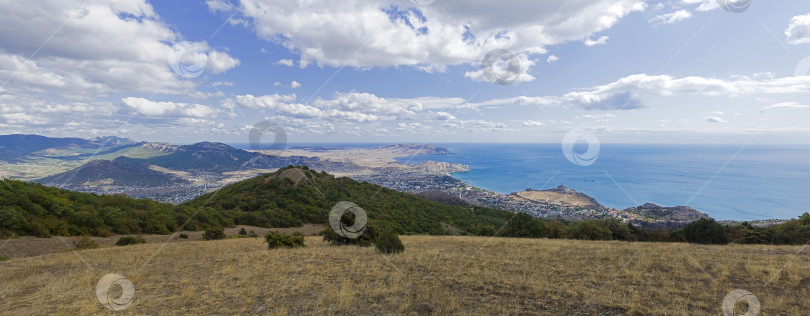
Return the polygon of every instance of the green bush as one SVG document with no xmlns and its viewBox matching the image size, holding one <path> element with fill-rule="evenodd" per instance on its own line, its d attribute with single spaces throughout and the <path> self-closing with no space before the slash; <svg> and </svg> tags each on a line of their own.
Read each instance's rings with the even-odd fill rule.
<svg viewBox="0 0 810 316">
<path fill-rule="evenodd" d="M 610 229 L 601 225 L 598 221 L 592 220 L 584 220 L 575 223 L 568 227 L 568 237 L 573 239 L 590 240 L 611 240 L 613 234 Z"/>
<path fill-rule="evenodd" d="M 10 257 L 6 256 L 0 256 L 0 262 L 5 261 L 10 259 Z"/>
<path fill-rule="evenodd" d="M 182 239 L 187 239 L 189 238 L 188 234 L 182 233 L 177 236 Z"/>
<path fill-rule="evenodd" d="M 323 240 L 329 243 L 337 245 L 356 245 L 365 247 L 372 245 L 376 237 L 376 231 L 373 225 L 368 225 L 360 236 L 356 238 L 348 238 L 335 232 L 328 224 L 320 234 L 323 236 Z"/>
<path fill-rule="evenodd" d="M 139 236 L 122 236 L 116 243 L 116 245 L 120 246 L 131 245 L 137 244 L 146 243 L 145 239 L 143 237 Z"/>
<path fill-rule="evenodd" d="M 400 253 L 404 251 L 404 246 L 398 236 L 393 229 L 389 226 L 385 225 L 380 229 L 378 233 L 374 244 L 377 251 L 384 254 L 389 254 Z"/>
<path fill-rule="evenodd" d="M 248 234 L 248 237 L 252 237 L 254 238 L 258 237 L 257 233 L 254 232 L 256 231 L 250 230 Z"/>
<path fill-rule="evenodd" d="M 713 219 L 702 218 L 698 220 L 688 224 L 682 229 L 684 236 L 688 242 L 702 244 L 729 244 L 730 239 L 726 232 L 725 227 Z"/>
<path fill-rule="evenodd" d="M 243 228 L 242 227 L 238 233 L 239 235 L 243 236 L 247 236 L 248 232 L 247 234 L 247 231 Z"/>
<path fill-rule="evenodd" d="M 265 240 L 268 245 L 268 249 L 283 248 L 291 248 L 304 247 L 304 237 L 300 233 L 297 235 L 287 235 L 276 232 L 270 231 L 265 236 Z"/>
<path fill-rule="evenodd" d="M 214 226 L 207 228 L 203 234 L 203 240 L 216 240 L 225 239 L 226 237 L 225 233 L 223 228 L 218 226 Z"/>
</svg>

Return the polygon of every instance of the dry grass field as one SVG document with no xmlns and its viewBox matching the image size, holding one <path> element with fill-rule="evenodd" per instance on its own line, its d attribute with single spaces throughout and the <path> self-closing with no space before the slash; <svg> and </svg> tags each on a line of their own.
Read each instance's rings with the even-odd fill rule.
<svg viewBox="0 0 810 316">
<path fill-rule="evenodd" d="M 806 315 L 810 307 L 810 257 L 795 246 L 702 246 L 677 243 L 640 243 L 518 239 L 470 237 L 402 236 L 406 249 L 403 254 L 384 256 L 376 253 L 373 247 L 331 246 L 315 236 L 306 237 L 306 248 L 268 250 L 261 239 L 250 238 L 116 247 L 11 259 L 0 263 L 0 315 L 175 314 L 401 314 L 412 315 L 435 314 L 666 315 L 722 315 L 721 306 L 725 296 L 734 289 L 748 290 L 759 298 L 763 315 Z M 133 284 L 135 291 L 131 306 L 116 312 L 106 309 L 96 297 L 96 283 L 109 272 L 123 275 Z M 121 296 L 122 289 L 115 285 L 110 291 L 112 299 Z"/>
</svg>

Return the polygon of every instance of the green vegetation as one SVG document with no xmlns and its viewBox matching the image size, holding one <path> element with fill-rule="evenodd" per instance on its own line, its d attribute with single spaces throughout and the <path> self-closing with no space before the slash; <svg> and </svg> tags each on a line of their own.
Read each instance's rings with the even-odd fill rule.
<svg viewBox="0 0 810 316">
<path fill-rule="evenodd" d="M 6 256 L 0 256 L 0 262 L 5 261 L 10 259 L 10 257 Z"/>
<path fill-rule="evenodd" d="M 713 219 L 702 218 L 688 224 L 683 229 L 683 233 L 686 240 L 691 243 L 708 244 L 727 244 L 731 241 L 727 234 L 724 226 L 718 223 Z"/>
<path fill-rule="evenodd" d="M 120 246 L 131 245 L 137 244 L 146 243 L 146 241 L 143 237 L 139 236 L 122 236 L 116 243 L 116 245 Z"/>
<path fill-rule="evenodd" d="M 389 254 L 400 253 L 404 251 L 404 246 L 397 234 L 393 230 L 389 225 L 383 225 L 379 230 L 374 245 L 377 251 L 384 254 Z"/>
<path fill-rule="evenodd" d="M 187 239 L 189 238 L 188 234 L 184 233 L 182 233 L 178 235 L 178 238 L 183 239 Z"/>
<path fill-rule="evenodd" d="M 202 236 L 203 240 L 216 240 L 225 239 L 226 237 L 225 233 L 223 228 L 218 226 L 213 226 L 206 228 Z"/>
<path fill-rule="evenodd" d="M 455 227 L 454 234 L 530 238 L 565 238 L 591 240 L 666 241 L 703 243 L 802 244 L 810 242 L 810 214 L 806 213 L 797 219 L 769 227 L 756 227 L 746 223 L 735 226 L 727 226 L 708 219 L 699 220 L 679 230 L 644 230 L 614 219 L 591 220 L 570 222 L 540 219 L 524 214 L 470 206 L 447 205 L 344 177 L 339 178 L 303 167 L 291 167 L 236 183 L 177 206 L 119 195 L 102 195 L 74 192 L 21 181 L 5 180 L 0 185 L 0 238 L 27 235 L 43 237 L 58 236 L 110 236 L 114 234 L 169 234 L 179 230 L 198 231 L 208 227 L 203 239 L 209 240 L 226 238 L 222 227 L 245 225 L 264 227 L 296 227 L 306 223 L 327 224 L 329 210 L 339 201 L 351 201 L 361 206 L 368 214 L 369 224 L 359 239 L 348 239 L 327 228 L 322 234 L 325 241 L 335 244 L 372 245 L 378 236 L 379 227 L 387 226 L 396 235 L 428 234 L 435 235 L 449 234 L 444 227 Z M 353 222 L 352 212 L 341 220 L 349 227 Z M 258 237 L 242 230 L 238 236 Z"/>
<path fill-rule="evenodd" d="M 303 236 L 301 233 L 297 232 L 292 235 L 287 235 L 275 232 L 270 231 L 265 236 L 265 240 L 268 245 L 268 249 L 283 248 L 291 248 L 304 247 L 304 243 L 305 241 Z"/>
</svg>

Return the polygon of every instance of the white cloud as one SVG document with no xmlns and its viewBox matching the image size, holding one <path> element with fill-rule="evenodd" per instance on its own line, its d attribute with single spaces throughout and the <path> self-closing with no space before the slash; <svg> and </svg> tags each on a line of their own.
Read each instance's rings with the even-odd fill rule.
<svg viewBox="0 0 810 316">
<path fill-rule="evenodd" d="M 49 123 L 50 121 L 49 119 L 20 112 L 16 113 L 4 113 L 0 115 L 8 124 L 16 125 L 21 124 L 25 124 L 40 125 Z"/>
<path fill-rule="evenodd" d="M 532 67 L 536 65 L 536 60 L 530 60 L 527 54 L 518 54 L 513 56 L 520 66 L 518 74 L 510 73 L 508 68 L 509 62 L 505 61 L 496 63 L 491 67 L 483 68 L 473 71 L 469 71 L 465 72 L 464 77 L 470 78 L 475 81 L 485 82 L 489 81 L 485 72 L 490 72 L 497 77 L 508 77 L 515 76 L 513 83 L 528 82 L 535 80 L 535 77 L 529 74 L 528 72 Z M 512 78 L 503 78 L 508 79 Z"/>
<path fill-rule="evenodd" d="M 449 113 L 440 111 L 440 112 L 435 113 L 435 118 L 438 120 L 444 121 L 451 120 L 456 120 L 457 118 L 453 115 Z"/>
<path fill-rule="evenodd" d="M 298 88 L 302 86 L 299 82 L 296 81 L 292 81 L 290 87 L 293 88 Z"/>
<path fill-rule="evenodd" d="M 653 25 L 670 24 L 674 24 L 674 23 L 688 19 L 692 16 L 690 12 L 682 9 L 674 12 L 657 15 L 648 21 Z"/>
<path fill-rule="evenodd" d="M 276 62 L 276 64 L 291 67 L 294 65 L 294 61 L 291 59 L 281 59 Z"/>
<path fill-rule="evenodd" d="M 582 42 L 587 46 L 591 46 L 600 45 L 606 44 L 609 37 L 607 36 L 602 36 L 596 40 L 593 40 L 589 38 Z"/>
<path fill-rule="evenodd" d="M 796 16 L 792 18 L 788 27 L 785 32 L 787 38 L 787 42 L 794 45 L 803 44 L 810 44 L 810 14 L 802 15 Z"/>
<path fill-rule="evenodd" d="M 177 43 L 181 37 L 159 17 L 145 0 L 91 1 L 71 0 L 59 1 L 33 0 L 22 2 L 8 1 L 0 2 L 0 43 L 4 44 L 0 56 L 0 77 L 11 78 L 6 87 L 10 89 L 52 93 L 73 98 L 84 98 L 116 92 L 136 92 L 177 94 L 188 93 L 195 87 L 194 83 L 172 72 L 169 63 L 172 43 Z M 239 61 L 225 53 L 209 48 L 205 42 L 196 42 L 206 53 L 209 72 L 215 73 L 222 72 L 237 65 Z"/>
<path fill-rule="evenodd" d="M 797 102 L 782 102 L 784 103 L 779 103 L 768 106 L 763 109 L 764 110 L 777 109 L 799 109 L 810 108 L 810 105 L 806 104 L 801 104 Z"/>
<path fill-rule="evenodd" d="M 560 96 L 539 96 L 535 97 L 523 96 L 490 100 L 474 103 L 465 103 L 463 107 L 475 108 L 487 106 L 515 104 L 519 105 L 540 106 L 548 106 L 552 105 L 576 107 L 589 110 L 610 110 L 614 109 L 625 110 L 637 109 L 645 106 L 642 101 L 645 97 L 658 96 L 668 97 L 694 95 L 707 96 L 728 96 L 732 97 L 762 94 L 774 94 L 807 93 L 807 88 L 810 84 L 810 77 L 792 77 L 774 78 L 770 76 L 736 76 L 731 79 L 710 78 L 694 76 L 677 78 L 667 75 L 659 75 L 635 74 L 620 79 L 614 82 L 586 89 L 572 91 Z"/>
<path fill-rule="evenodd" d="M 540 54 L 546 52 L 546 47 L 572 41 L 584 41 L 594 34 L 608 29 L 630 13 L 642 11 L 647 7 L 643 0 L 590 0 L 571 2 L 564 0 L 534 1 L 512 0 L 495 2 L 487 1 L 438 1 L 429 6 L 418 6 L 405 0 L 394 6 L 388 1 L 379 0 L 369 1 L 351 0 L 338 2 L 325 0 L 301 1 L 286 0 L 276 1 L 242 0 L 237 9 L 241 18 L 247 20 L 260 38 L 279 44 L 300 55 L 299 65 L 304 68 L 311 64 L 336 67 L 345 66 L 362 68 L 382 66 L 411 66 L 424 71 L 443 71 L 449 65 L 476 64 L 492 49 L 506 49 L 519 54 Z M 210 8 L 218 10 L 222 7 L 219 3 L 209 3 Z"/>
<path fill-rule="evenodd" d="M 559 60 L 559 58 L 558 57 L 554 55 L 550 55 L 547 59 L 546 62 L 550 64 L 551 63 L 553 63 Z"/>
<path fill-rule="evenodd" d="M 144 98 L 134 97 L 127 97 L 122 99 L 123 104 L 141 114 L 149 116 L 165 116 L 169 115 L 176 116 L 184 116 L 198 118 L 214 117 L 217 116 L 217 111 L 210 107 L 204 105 L 196 104 L 169 102 L 156 102 Z"/>
<path fill-rule="evenodd" d="M 531 127 L 541 127 L 546 125 L 545 123 L 538 121 L 530 120 L 529 121 L 525 121 L 521 124 L 524 126 Z"/>
<path fill-rule="evenodd" d="M 713 116 L 709 116 L 704 119 L 704 120 L 711 123 L 727 123 L 727 121 L 719 117 Z"/>
</svg>

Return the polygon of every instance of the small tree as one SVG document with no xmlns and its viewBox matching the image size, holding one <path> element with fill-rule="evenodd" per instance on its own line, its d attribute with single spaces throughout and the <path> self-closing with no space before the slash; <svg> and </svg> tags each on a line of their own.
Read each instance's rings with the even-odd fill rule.
<svg viewBox="0 0 810 316">
<path fill-rule="evenodd" d="M 395 231 L 391 227 L 387 225 L 383 225 L 383 227 L 379 230 L 374 244 L 377 251 L 384 254 L 390 254 L 399 253 L 404 251 L 404 246 Z"/>
<path fill-rule="evenodd" d="M 702 218 L 686 225 L 682 230 L 687 241 L 691 243 L 708 244 L 729 244 L 730 239 L 726 232 L 725 227 L 713 219 Z"/>
<path fill-rule="evenodd" d="M 131 245 L 135 244 L 146 243 L 145 239 L 140 236 L 122 236 L 116 243 L 116 245 L 120 246 Z"/>
<path fill-rule="evenodd" d="M 238 233 L 239 235 L 243 236 L 247 236 L 248 232 L 247 234 L 247 231 L 243 228 L 242 227 Z"/>
<path fill-rule="evenodd" d="M 292 235 L 292 236 L 270 231 L 265 236 L 265 240 L 268 245 L 268 249 L 283 248 L 291 248 L 304 247 L 304 237 L 300 233 Z"/>
<path fill-rule="evenodd" d="M 251 230 L 250 230 L 248 234 L 248 237 L 258 237 L 257 233 L 255 231 Z"/>
<path fill-rule="evenodd" d="M 203 234 L 203 239 L 206 240 L 218 240 L 226 238 L 226 236 L 222 227 L 216 226 L 212 226 L 208 228 L 207 228 Z"/>
</svg>

